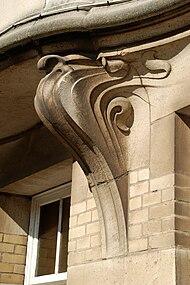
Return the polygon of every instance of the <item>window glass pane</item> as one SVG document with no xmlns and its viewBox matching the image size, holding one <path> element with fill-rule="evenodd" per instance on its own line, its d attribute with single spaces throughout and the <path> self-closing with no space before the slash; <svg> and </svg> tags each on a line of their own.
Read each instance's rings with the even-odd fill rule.
<svg viewBox="0 0 190 285">
<path fill-rule="evenodd" d="M 46 275 L 49 274 L 53 274 L 55 269 L 55 257 L 56 253 L 57 233 L 58 228 L 59 206 L 59 201 L 57 201 L 40 207 L 40 214 L 39 233 L 38 254 L 37 264 L 36 271 L 36 276 Z"/>
<path fill-rule="evenodd" d="M 59 273 L 68 271 L 67 270 L 67 264 L 68 246 L 68 240 L 69 222 L 70 203 L 70 197 L 63 199 L 63 205 L 62 222 L 61 237 L 60 252 L 59 269 Z"/>
</svg>

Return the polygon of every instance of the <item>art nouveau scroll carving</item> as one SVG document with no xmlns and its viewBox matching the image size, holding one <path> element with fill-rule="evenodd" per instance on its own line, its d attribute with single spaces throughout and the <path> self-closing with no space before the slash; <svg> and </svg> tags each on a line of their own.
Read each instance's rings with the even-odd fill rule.
<svg viewBox="0 0 190 285">
<path fill-rule="evenodd" d="M 100 54 L 96 61 L 88 57 L 77 55 L 72 55 L 64 57 L 56 56 L 45 56 L 38 62 L 38 67 L 48 69 L 52 60 L 58 61 L 53 68 L 40 83 L 37 92 L 35 100 L 35 105 L 37 112 L 44 123 L 68 148 L 81 165 L 88 179 L 90 188 L 94 195 L 99 213 L 102 233 L 102 241 L 103 257 L 117 256 L 125 253 L 127 249 L 127 200 L 128 196 L 127 183 L 128 172 L 127 161 L 127 138 L 130 134 L 135 114 L 130 98 L 136 96 L 135 91 L 138 87 L 146 88 L 143 84 L 143 79 L 146 78 L 155 80 L 167 77 L 170 72 L 170 66 L 167 62 L 157 59 L 154 51 L 129 55 L 124 51 L 117 53 Z M 141 66 L 141 75 L 138 69 L 139 63 Z"/>
</svg>

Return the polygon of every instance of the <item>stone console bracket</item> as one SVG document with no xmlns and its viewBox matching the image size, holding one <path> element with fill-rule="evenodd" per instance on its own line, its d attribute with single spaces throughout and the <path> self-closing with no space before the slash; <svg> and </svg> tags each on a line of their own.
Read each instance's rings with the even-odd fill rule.
<svg viewBox="0 0 190 285">
<path fill-rule="evenodd" d="M 41 81 L 38 87 L 35 102 L 35 107 L 39 116 L 44 123 L 70 151 L 81 166 L 85 173 L 89 182 L 89 186 L 94 195 L 100 219 L 102 239 L 102 253 L 104 258 L 122 255 L 126 253 L 127 249 L 128 192 L 128 184 L 127 147 L 128 139 L 133 124 L 135 113 L 131 101 L 131 96 L 139 96 L 134 92 L 138 88 L 146 88 L 146 82 L 166 78 L 170 73 L 171 69 L 170 65 L 167 61 L 156 59 L 156 52 L 152 50 L 129 54 L 124 49 L 119 52 L 100 53 L 96 60 L 80 55 L 71 55 L 63 57 L 56 55 L 45 56 L 39 61 L 38 66 L 41 69 L 47 69 L 49 73 Z M 58 61 L 51 70 L 48 66 L 52 59 Z"/>
</svg>

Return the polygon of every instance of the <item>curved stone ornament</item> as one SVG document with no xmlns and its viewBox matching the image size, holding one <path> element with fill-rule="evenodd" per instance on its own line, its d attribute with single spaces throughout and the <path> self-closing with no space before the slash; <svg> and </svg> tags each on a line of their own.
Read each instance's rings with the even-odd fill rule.
<svg viewBox="0 0 190 285">
<path fill-rule="evenodd" d="M 69 149 L 84 171 L 88 179 L 90 188 L 93 193 L 96 202 L 100 220 L 102 240 L 102 256 L 105 258 L 125 254 L 127 250 L 127 228 L 128 196 L 127 181 L 128 177 L 127 164 L 127 143 L 126 138 L 130 133 L 134 118 L 134 110 L 129 98 L 136 93 L 134 93 L 135 88 L 142 87 L 142 79 L 133 63 L 135 60 L 142 62 L 148 72 L 153 70 L 153 78 L 155 78 L 155 70 L 158 68 L 159 78 L 170 75 L 167 64 L 153 57 L 151 52 L 150 59 L 145 55 L 145 62 L 142 54 L 138 54 L 137 58 L 128 61 L 127 56 L 110 54 L 100 54 L 97 60 L 93 60 L 88 57 L 77 55 L 72 55 L 63 57 L 57 56 L 47 56 L 41 59 L 38 64 L 38 68 L 44 68 L 50 71 L 41 81 L 38 87 L 35 102 L 36 111 L 43 122 L 58 138 Z M 51 63 L 55 66 L 51 70 Z M 57 63 L 52 63 L 55 59 Z M 150 78 L 149 73 L 146 78 Z"/>
</svg>

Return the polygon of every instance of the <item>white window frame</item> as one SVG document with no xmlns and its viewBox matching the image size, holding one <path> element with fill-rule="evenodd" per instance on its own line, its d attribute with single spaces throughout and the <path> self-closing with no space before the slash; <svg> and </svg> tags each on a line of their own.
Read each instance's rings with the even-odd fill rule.
<svg viewBox="0 0 190 285">
<path fill-rule="evenodd" d="M 46 284 L 51 285 L 58 285 L 60 284 L 65 285 L 67 280 L 67 272 L 59 273 L 55 274 L 51 274 L 40 276 L 35 277 L 35 273 L 37 260 L 38 242 L 39 225 L 40 219 L 40 207 L 49 203 L 53 203 L 54 202 L 65 198 L 70 197 L 71 189 L 71 183 L 68 183 L 39 194 L 33 197 L 32 200 L 31 210 L 30 223 L 28 239 L 27 250 L 26 263 L 25 276 L 25 280 L 24 285 L 35 285 L 37 284 L 42 285 Z M 62 238 L 58 233 L 57 240 L 57 244 L 59 244 L 58 239 Z M 59 250 L 59 248 L 56 248 L 56 257 Z M 58 268 L 58 261 L 54 267 Z M 58 260 L 57 256 L 55 260 Z M 61 211 L 59 211 L 60 216 Z M 58 229 L 59 227 L 61 225 L 58 225 Z"/>
</svg>

